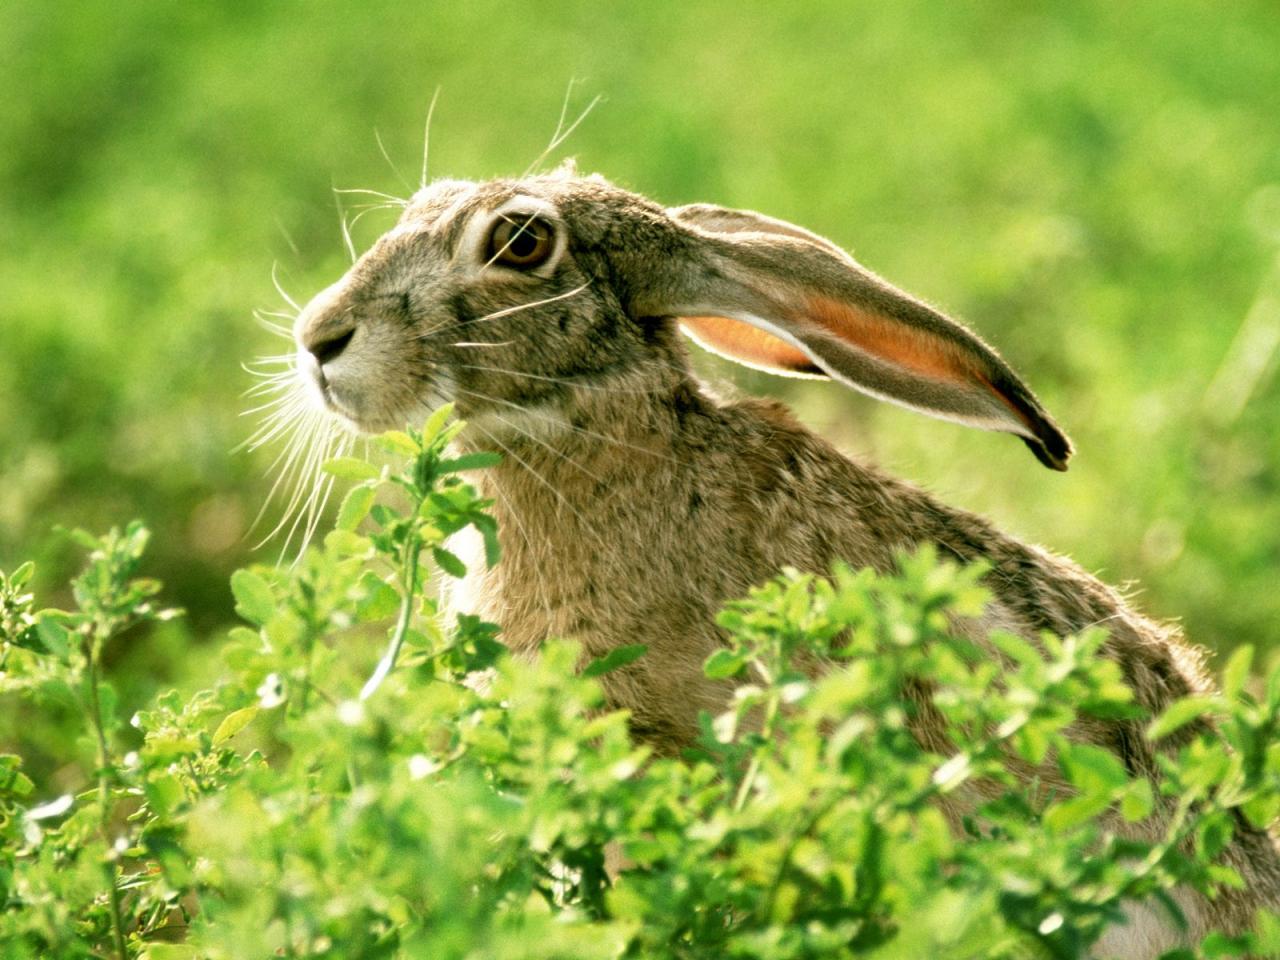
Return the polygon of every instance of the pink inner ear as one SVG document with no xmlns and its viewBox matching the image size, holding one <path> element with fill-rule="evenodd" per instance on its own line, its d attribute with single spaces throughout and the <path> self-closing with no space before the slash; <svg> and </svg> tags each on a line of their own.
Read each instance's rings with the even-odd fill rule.
<svg viewBox="0 0 1280 960">
<path fill-rule="evenodd" d="M 888 364 L 936 381 L 972 384 L 980 378 L 970 359 L 946 341 L 931 333 L 836 300 L 820 297 L 810 297 L 805 300 L 806 310 L 800 316 L 853 347 Z"/>
<path fill-rule="evenodd" d="M 681 324 L 688 335 L 706 349 L 744 364 L 779 373 L 825 377 L 826 373 L 811 360 L 803 351 L 768 333 L 744 322 L 719 316 L 680 317 Z"/>
<path fill-rule="evenodd" d="M 994 397 L 1034 436 L 1038 436 L 1037 418 L 994 383 L 990 375 L 960 348 L 929 332 L 828 298 L 814 297 L 806 300 L 808 311 L 804 318 L 857 349 L 890 364 L 935 381 L 979 389 Z"/>
</svg>

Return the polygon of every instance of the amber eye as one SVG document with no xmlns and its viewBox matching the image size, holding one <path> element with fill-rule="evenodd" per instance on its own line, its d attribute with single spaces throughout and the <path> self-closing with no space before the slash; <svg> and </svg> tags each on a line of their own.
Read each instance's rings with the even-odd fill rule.
<svg viewBox="0 0 1280 960">
<path fill-rule="evenodd" d="M 546 261 L 552 252 L 554 235 L 553 229 L 546 221 L 526 216 L 504 217 L 498 219 L 490 235 L 486 257 L 490 261 L 518 269 L 529 269 L 540 265 Z"/>
</svg>

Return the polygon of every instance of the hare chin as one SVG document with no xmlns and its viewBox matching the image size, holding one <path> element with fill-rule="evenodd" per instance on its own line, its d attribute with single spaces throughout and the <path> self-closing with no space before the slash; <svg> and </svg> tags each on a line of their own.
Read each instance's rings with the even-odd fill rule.
<svg viewBox="0 0 1280 960">
<path fill-rule="evenodd" d="M 522 437 L 531 437 L 536 440 L 546 440 L 571 428 L 571 424 L 561 409 L 553 403 L 541 403 L 518 408 L 513 407 L 473 413 L 467 417 L 468 426 L 497 441 Z"/>
</svg>

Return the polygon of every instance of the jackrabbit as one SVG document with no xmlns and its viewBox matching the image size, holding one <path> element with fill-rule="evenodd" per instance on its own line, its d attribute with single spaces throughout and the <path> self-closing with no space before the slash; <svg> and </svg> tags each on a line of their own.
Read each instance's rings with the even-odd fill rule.
<svg viewBox="0 0 1280 960">
<path fill-rule="evenodd" d="M 937 417 L 1017 435 L 1050 469 L 1065 470 L 1072 446 L 1016 372 L 972 332 L 875 276 L 829 241 L 779 219 L 702 204 L 667 209 L 600 179 L 564 170 L 548 175 L 483 183 L 438 180 L 409 200 L 397 225 L 305 308 L 296 321 L 297 365 L 329 411 L 360 432 L 399 427 L 449 399 L 470 424 L 462 443 L 504 452 L 504 462 L 478 480 L 495 501 L 505 559 L 492 571 L 475 561 L 454 603 L 502 625 L 505 642 L 517 652 L 532 653 L 548 636 L 574 637 L 593 658 L 623 644 L 647 643 L 646 657 L 603 678 L 611 704 L 631 710 L 635 734 L 664 752 L 675 752 L 696 738 L 698 712 L 723 710 L 729 691 L 703 675 L 702 664 L 723 640 L 713 620 L 720 607 L 787 566 L 823 573 L 837 560 L 888 570 L 900 549 L 928 543 L 959 561 L 986 561 L 994 600 L 983 622 L 959 626 L 979 642 L 995 627 L 1033 639 L 1046 629 L 1063 636 L 1100 623 L 1111 631 L 1105 654 L 1118 662 L 1139 703 L 1154 716 L 1176 698 L 1208 688 L 1199 654 L 1171 631 L 1133 612 L 1117 593 L 1075 566 L 842 454 L 798 424 L 781 404 L 757 400 L 721 402 L 691 373 L 681 330 L 706 348 L 752 367 L 795 376 L 827 378 Z M 1183 896 L 1193 939 L 1209 928 L 1239 930 L 1258 905 L 1280 903 L 1280 862 L 1270 837 L 1240 820 L 1227 858 L 1246 883 L 1213 901 Z M 1155 776 L 1155 758 L 1140 721 L 1092 721 L 1077 726 L 1079 736 L 1114 750 L 1134 773 Z M 1130 925 L 1116 930 L 1102 952 L 1147 957 L 1178 942 L 1157 913 L 1135 908 Z"/>
</svg>

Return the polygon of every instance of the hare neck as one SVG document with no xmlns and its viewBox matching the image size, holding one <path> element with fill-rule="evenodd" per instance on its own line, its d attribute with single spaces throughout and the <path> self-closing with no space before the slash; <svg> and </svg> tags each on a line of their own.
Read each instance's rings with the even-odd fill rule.
<svg viewBox="0 0 1280 960">
<path fill-rule="evenodd" d="M 681 453 L 684 418 L 713 409 L 714 403 L 700 393 L 691 378 L 683 375 L 649 389 L 593 386 L 571 390 L 568 396 L 551 405 L 505 410 L 493 416 L 474 418 L 475 431 L 467 431 L 466 444 L 475 449 L 488 449 L 503 455 L 502 464 L 485 472 L 479 483 L 482 493 L 495 499 L 494 512 L 501 527 L 514 534 L 563 537 L 574 526 L 598 531 L 620 496 L 645 501 L 669 487 L 672 473 L 688 466 Z"/>
</svg>

